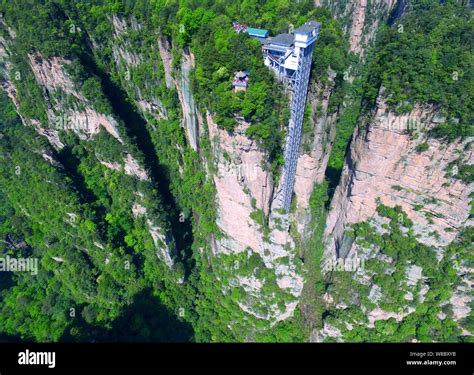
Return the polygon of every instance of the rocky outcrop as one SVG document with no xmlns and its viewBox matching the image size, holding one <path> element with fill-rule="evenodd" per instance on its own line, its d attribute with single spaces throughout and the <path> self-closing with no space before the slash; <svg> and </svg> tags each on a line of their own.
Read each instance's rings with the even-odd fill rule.
<svg viewBox="0 0 474 375">
<path fill-rule="evenodd" d="M 12 80 L 21 78 L 18 72 L 13 72 L 12 69 L 10 48 L 12 41 L 16 38 L 16 33 L 9 27 L 8 27 L 0 16 L 0 30 L 5 30 L 6 32 L 5 37 L 0 36 L 0 87 L 5 91 L 7 95 L 13 103 L 19 116 L 24 124 L 32 125 L 30 121 L 22 116 L 19 109 L 20 107 L 17 90 Z"/>
<path fill-rule="evenodd" d="M 144 115 L 150 114 L 155 118 L 159 120 L 168 118 L 167 110 L 159 98 L 152 92 L 152 88 L 158 83 L 153 80 L 145 81 L 143 86 L 139 86 L 134 83 L 133 77 L 137 68 L 147 60 L 147 56 L 142 53 L 136 52 L 135 43 L 127 34 L 129 30 L 136 31 L 142 30 L 143 26 L 132 16 L 127 19 L 121 16 L 115 14 L 111 17 L 113 28 L 113 42 L 111 46 L 112 50 L 113 59 L 122 78 L 122 82 L 130 91 L 134 93 L 135 103 Z"/>
<path fill-rule="evenodd" d="M 214 179 L 217 185 L 227 186 L 230 188 L 233 184 L 241 191 L 245 190 L 249 191 L 246 195 L 248 200 L 245 205 L 250 207 L 252 197 L 255 201 L 255 209 L 261 209 L 265 214 L 269 214 L 269 207 L 273 189 L 273 183 L 271 173 L 263 168 L 265 161 L 265 155 L 255 142 L 245 135 L 245 131 L 250 124 L 241 121 L 232 134 L 217 127 L 209 113 L 208 112 L 207 119 L 209 131 L 209 136 L 214 146 L 214 153 L 217 158 L 218 172 Z M 229 197 L 236 197 L 237 191 L 229 191 Z M 245 247 L 250 244 L 244 244 Z"/>
<path fill-rule="evenodd" d="M 49 154 L 49 153 L 44 152 L 40 155 L 53 166 L 59 169 L 64 169 L 64 167 L 59 161 L 55 159 L 54 155 Z"/>
<path fill-rule="evenodd" d="M 51 145 L 58 149 L 62 149 L 64 146 L 59 137 L 59 130 L 51 129 L 44 128 L 38 119 L 31 119 L 23 116 L 20 110 L 20 105 L 17 88 L 14 86 L 15 79 L 21 79 L 20 72 L 12 72 L 12 65 L 10 61 L 11 56 L 9 50 L 12 42 L 16 35 L 14 31 L 10 28 L 0 19 L 0 26 L 2 30 L 7 30 L 8 38 L 0 37 L 0 73 L 1 81 L 0 86 L 6 93 L 13 103 L 19 116 L 21 119 L 23 124 L 34 127 L 39 134 L 47 138 Z M 52 64 L 55 66 L 55 71 L 57 68 L 56 64 Z M 62 72 L 57 74 L 62 75 Z M 53 84 L 49 82 L 51 86 Z"/>
<path fill-rule="evenodd" d="M 296 173 L 294 191 L 297 202 L 297 207 L 301 209 L 307 209 L 309 206 L 309 201 L 314 185 L 322 182 L 324 178 L 327 164 L 331 150 L 331 145 L 335 135 L 335 123 L 337 119 L 337 112 L 328 114 L 328 107 L 333 88 L 334 79 L 334 75 L 330 74 L 330 83 L 324 86 L 314 81 L 310 86 L 308 94 L 308 102 L 311 106 L 311 115 L 310 122 L 312 126 L 311 136 L 309 141 L 303 138 L 302 143 L 303 144 L 298 161 Z M 305 152 L 305 148 L 310 149 Z"/>
<path fill-rule="evenodd" d="M 149 178 L 147 173 L 130 154 L 127 154 L 123 161 L 125 162 L 124 169 L 125 173 L 136 177 L 140 180 L 143 181 L 149 181 Z"/>
<path fill-rule="evenodd" d="M 311 195 L 315 186 L 323 182 L 328 161 L 330 156 L 335 135 L 338 112 L 328 113 L 328 108 L 332 92 L 333 92 L 335 75 L 329 68 L 329 83 L 324 85 L 317 81 L 310 82 L 308 93 L 308 102 L 311 107 L 311 115 L 309 121 L 311 125 L 311 130 L 309 134 L 303 134 L 296 171 L 294 189 L 294 193 L 296 201 L 296 209 L 294 215 L 294 222 L 301 239 L 305 241 L 311 236 L 313 228 L 311 228 L 310 223 L 312 218 L 311 211 L 309 204 Z"/>
<path fill-rule="evenodd" d="M 100 163 L 109 169 L 118 171 L 122 171 L 129 176 L 133 176 L 142 181 L 151 181 L 147 173 L 139 164 L 133 157 L 131 154 L 127 153 L 123 159 L 123 163 L 116 162 L 112 162 L 104 161 L 100 160 Z"/>
<path fill-rule="evenodd" d="M 377 0 L 370 2 L 366 0 L 359 0 L 352 2 L 348 2 L 346 8 L 352 5 L 352 16 L 349 37 L 350 47 L 351 51 L 359 55 L 363 54 L 368 45 L 374 40 L 376 32 L 382 19 L 386 19 L 396 4 L 397 0 Z"/>
<path fill-rule="evenodd" d="M 59 139 L 59 130 L 44 128 L 38 119 L 31 119 L 23 116 L 20 110 L 20 103 L 18 97 L 18 92 L 13 80 L 20 79 L 19 72 L 13 72 L 10 60 L 11 56 L 9 51 L 12 40 L 15 38 L 15 32 L 10 28 L 0 19 L 0 28 L 8 31 L 8 39 L 0 36 L 0 75 L 1 79 L 0 86 L 6 93 L 14 105 L 17 113 L 21 119 L 23 124 L 34 127 L 39 134 L 46 137 L 51 145 L 57 149 L 61 149 L 64 147 L 64 143 Z M 58 74 L 62 75 L 62 72 Z"/>
<path fill-rule="evenodd" d="M 341 330 L 337 328 L 326 322 L 325 321 L 323 327 L 321 330 L 317 331 L 316 330 L 312 332 L 310 338 L 310 342 L 323 342 L 329 339 L 335 340 L 337 342 L 342 342 L 342 334 Z"/>
<path fill-rule="evenodd" d="M 183 125 L 186 131 L 187 138 L 190 146 L 193 150 L 198 150 L 198 135 L 197 110 L 191 90 L 190 83 L 190 72 L 195 66 L 194 57 L 192 53 L 183 52 L 181 67 L 180 78 L 175 83 L 178 90 L 178 96 L 180 101 L 183 114 Z"/>
<path fill-rule="evenodd" d="M 164 38 L 158 38 L 158 44 L 160 56 L 163 64 L 165 75 L 165 81 L 167 88 L 174 88 L 175 86 L 174 80 L 172 74 L 172 63 L 171 46 L 168 40 Z"/>
<path fill-rule="evenodd" d="M 139 202 L 135 202 L 132 207 L 132 213 L 135 218 L 138 218 L 142 216 L 145 217 L 148 230 L 153 240 L 155 247 L 157 250 L 156 254 L 158 258 L 162 260 L 167 266 L 171 268 L 174 263 L 171 257 L 171 250 L 168 243 L 169 242 L 164 234 L 163 235 L 164 231 L 149 218 L 147 212 L 147 208 L 142 205 L 143 195 L 137 191 L 136 195 L 138 198 Z"/>
<path fill-rule="evenodd" d="M 192 149 L 197 151 L 199 146 L 199 113 L 191 90 L 190 79 L 191 72 L 195 67 L 195 62 L 193 53 L 188 50 L 184 50 L 182 54 L 180 70 L 175 73 L 175 77 L 173 77 L 173 70 L 172 66 L 173 62 L 171 50 L 172 46 L 167 39 L 160 37 L 157 41 L 165 75 L 165 83 L 167 88 L 176 88 L 181 106 L 183 118 L 182 119 L 182 126 L 184 127 L 189 145 Z"/>
<path fill-rule="evenodd" d="M 417 105 L 408 113 L 394 113 L 386 104 L 384 91 L 382 87 L 374 110 L 361 117 L 354 133 L 339 184 L 336 189 L 326 223 L 323 263 L 340 256 L 349 259 L 359 258 L 366 263 L 372 259 L 382 263 L 387 276 L 397 268 L 404 268 L 405 279 L 400 286 L 406 304 L 400 303 L 396 310 L 386 311 L 379 306 L 384 290 L 374 280 L 372 271 L 360 268 L 354 274 L 351 280 L 367 288 L 367 295 L 360 295 L 353 301 L 344 296 L 345 303 L 334 306 L 333 300 L 339 299 L 329 294 L 326 299 L 328 308 L 343 310 L 353 304 L 360 305 L 362 313 L 369 320 L 355 322 L 372 330 L 376 321 L 393 319 L 398 323 L 415 311 L 414 304 L 423 303 L 430 286 L 421 267 L 414 264 L 399 264 L 393 259 L 381 253 L 375 244 L 363 245 L 347 234 L 353 224 L 367 222 L 380 234 L 386 233 L 390 220 L 377 214 L 377 207 L 382 204 L 389 207 L 399 206 L 412 223 L 411 229 L 419 242 L 435 250 L 434 257 L 441 261 L 445 253 L 446 246 L 456 239 L 464 228 L 473 224 L 470 218 L 470 204 L 474 186 L 460 179 L 455 169 L 457 165 L 470 165 L 474 164 L 473 138 L 448 142 L 429 137 L 429 130 L 445 120 L 432 105 Z M 473 281 L 465 275 L 473 274 L 464 263 L 456 271 L 462 282 L 453 286 L 453 293 L 449 301 L 445 301 L 439 307 L 449 304 L 452 311 L 452 318 L 459 323 L 464 335 L 471 334 L 462 328 L 462 321 L 470 312 L 471 297 L 469 291 Z M 330 337 L 324 330 L 313 331 L 313 339 L 321 341 Z M 349 319 L 337 319 L 338 328 L 349 331 L 348 324 L 355 323 Z M 378 307 L 369 309 L 359 302 L 364 298 Z M 440 319 L 446 318 L 447 314 L 440 310 Z"/>
<path fill-rule="evenodd" d="M 119 41 L 122 43 L 114 43 L 112 46 L 112 51 L 115 62 L 122 60 L 129 66 L 136 66 L 140 64 L 142 60 L 141 56 L 133 51 L 129 43 L 127 43 L 126 39 L 122 39 L 122 36 L 128 31 L 128 27 L 127 22 L 124 18 L 118 16 L 115 13 L 112 17 L 112 23 L 114 30 L 114 39 Z M 135 21 L 135 25 L 139 25 Z"/>
<path fill-rule="evenodd" d="M 123 143 L 118 131 L 118 125 L 116 120 L 112 116 L 99 113 L 90 107 L 86 107 L 85 110 L 80 111 L 76 110 L 66 109 L 58 114 L 52 111 L 53 110 L 48 111 L 48 117 L 55 130 L 61 130 L 72 131 L 80 137 L 78 138 L 85 140 L 91 138 L 100 132 L 101 128 L 103 128 L 111 135 L 121 143 Z"/>
<path fill-rule="evenodd" d="M 85 97 L 75 89 L 74 84 L 71 79 L 67 74 L 64 69 L 65 66 L 71 64 L 71 61 L 58 57 L 53 57 L 46 59 L 38 52 L 32 54 L 28 54 L 29 62 L 36 79 L 47 91 L 51 92 L 55 90 L 61 90 L 65 93 L 73 96 L 82 101 L 86 101 Z"/>
<path fill-rule="evenodd" d="M 123 18 L 118 16 L 119 15 L 114 14 L 112 17 L 112 24 L 114 28 L 115 36 L 119 36 L 123 34 L 127 31 L 128 28 L 127 23 Z"/>
<path fill-rule="evenodd" d="M 245 135 L 245 131 L 249 124 L 241 120 L 232 134 L 220 128 L 214 122 L 209 112 L 206 118 L 217 171 L 213 177 L 217 192 L 218 225 L 223 235 L 220 239 L 215 240 L 213 249 L 215 257 L 221 254 L 231 255 L 245 252 L 258 254 L 264 263 L 266 268 L 273 270 L 276 276 L 278 287 L 289 292 L 295 297 L 300 295 L 304 280 L 297 270 L 295 264 L 294 244 L 288 232 L 277 225 L 270 225 L 268 229 L 264 229 L 266 220 L 270 212 L 270 203 L 272 198 L 273 184 L 271 173 L 265 169 L 266 157 L 256 143 Z M 265 319 L 275 322 L 291 316 L 298 302 L 292 301 L 287 303 L 285 308 L 282 312 L 275 308 L 265 316 Z M 236 279 L 237 285 L 248 289 L 249 279 L 245 278 Z M 251 305 L 241 304 L 241 308 L 247 312 L 254 311 Z M 253 293 L 258 288 L 259 282 L 253 279 L 252 284 Z M 259 299 L 271 297 L 260 294 Z M 284 258 L 289 260 L 285 263 L 280 262 Z M 252 314 L 258 317 L 263 318 L 258 314 Z"/>
<path fill-rule="evenodd" d="M 80 110 L 67 107 L 62 100 L 52 102 L 48 112 L 49 124 L 50 128 L 46 129 L 38 122 L 32 119 L 32 123 L 40 134 L 46 136 L 52 145 L 60 149 L 65 146 L 59 138 L 58 132 L 61 130 L 71 131 L 78 135 L 80 139 L 86 140 L 94 137 L 103 128 L 123 145 L 123 141 L 120 136 L 117 122 L 113 116 L 100 113 L 95 110 L 90 106 L 89 102 L 76 88 L 72 80 L 67 74 L 63 68 L 72 61 L 57 57 L 53 57 L 45 60 L 39 52 L 29 56 L 31 67 L 36 79 L 45 91 L 45 95 L 48 93 L 47 97 L 55 97 L 54 92 L 61 91 L 76 98 L 84 109 Z M 147 173 L 130 153 L 125 153 L 123 169 L 126 174 L 137 177 L 140 180 L 145 181 L 149 180 Z"/>
<path fill-rule="evenodd" d="M 373 41 L 381 21 L 386 20 L 397 3 L 397 0 L 375 0 L 371 1 L 363 0 L 359 0 L 343 2 L 328 0 L 316 0 L 316 6 L 325 6 L 329 7 L 334 15 L 342 20 L 345 26 L 345 30 L 349 38 L 350 46 L 351 51 L 362 56 L 366 49 Z"/>
<path fill-rule="evenodd" d="M 383 320 L 387 320 L 392 318 L 399 322 L 403 320 L 407 316 L 414 312 L 416 310 L 413 308 L 408 308 L 404 311 L 396 313 L 392 312 L 387 312 L 379 308 L 376 308 L 369 312 L 367 317 L 369 321 L 368 326 L 370 328 L 374 328 L 376 321 Z"/>
<path fill-rule="evenodd" d="M 154 244 L 157 249 L 157 257 L 163 261 L 164 261 L 167 266 L 171 268 L 173 264 L 173 261 L 170 255 L 171 251 L 170 247 L 168 246 L 168 242 L 162 228 L 156 225 L 149 219 L 147 219 L 147 223 L 149 230 L 149 232 L 152 237 Z"/>
<path fill-rule="evenodd" d="M 74 83 L 65 71 L 65 66 L 71 64 L 71 61 L 63 58 L 53 57 L 46 59 L 38 52 L 28 55 L 31 68 L 39 85 L 44 89 L 46 97 L 55 98 L 55 93 L 60 92 L 73 97 L 78 100 L 85 109 L 81 110 L 64 105 L 63 101 L 64 97 L 60 95 L 60 99 L 52 99 L 51 107 L 48 110 L 49 125 L 51 129 L 56 131 L 63 130 L 70 130 L 77 134 L 81 139 L 86 139 L 98 134 L 102 127 L 110 134 L 120 142 L 123 143 L 118 131 L 118 126 L 116 121 L 112 116 L 99 113 L 91 107 L 88 100 L 76 88 Z"/>
<path fill-rule="evenodd" d="M 140 110 L 144 113 L 149 113 L 158 119 L 168 119 L 168 116 L 167 111 L 165 107 L 160 100 L 154 98 L 151 100 L 138 100 L 137 104 Z"/>
<path fill-rule="evenodd" d="M 265 257 L 264 250 L 269 248 L 263 238 L 262 229 L 260 224 L 255 220 L 251 218 L 251 213 L 260 211 L 262 216 L 269 214 L 273 188 L 272 174 L 264 168 L 266 158 L 264 154 L 254 141 L 245 136 L 245 131 L 249 124 L 241 121 L 232 134 L 217 127 L 209 113 L 207 118 L 209 134 L 213 146 L 217 167 L 217 172 L 213 179 L 216 184 L 219 213 L 218 224 L 222 231 L 227 234 L 227 240 L 222 243 L 222 251 L 239 252 L 249 248 Z M 278 245 L 292 245 L 291 237 L 284 231 L 276 231 L 273 237 Z M 282 249 L 275 247 L 269 258 L 275 258 L 287 253 Z"/>
<path fill-rule="evenodd" d="M 409 113 L 398 115 L 388 110 L 383 100 L 379 100 L 376 110 L 366 124 L 361 124 L 356 131 L 341 179 L 340 184 L 336 190 L 327 222 L 326 232 L 327 244 L 326 254 L 330 255 L 340 245 L 345 229 L 353 223 L 361 222 L 373 217 L 379 203 L 392 207 L 400 205 L 414 224 L 414 232 L 424 244 L 440 248 L 450 243 L 468 222 L 470 207 L 470 196 L 474 187 L 446 174 L 449 164 L 461 158 L 463 163 L 474 164 L 474 155 L 471 149 L 464 150 L 470 140 L 447 144 L 441 141 L 427 137 L 423 134 L 435 125 L 436 115 L 433 108 L 418 106 Z M 427 150 L 423 152 L 418 151 L 417 146 L 426 142 Z M 418 136 L 414 135 L 413 129 L 419 130 Z"/>
<path fill-rule="evenodd" d="M 353 14 L 351 31 L 350 32 L 350 50 L 356 53 L 360 53 L 362 50 L 361 44 L 362 40 L 362 33 L 365 22 L 365 18 L 367 9 L 367 0 L 356 0 L 356 6 L 355 10 Z"/>
<path fill-rule="evenodd" d="M 45 137 L 49 142 L 52 146 L 59 150 L 61 150 L 65 145 L 60 139 L 58 130 L 50 129 L 46 129 L 42 127 L 39 121 L 34 119 L 30 120 L 26 118 L 22 118 L 23 123 L 32 125 L 35 129 L 38 134 Z M 17 107 L 17 111 L 19 111 L 19 107 Z"/>
</svg>

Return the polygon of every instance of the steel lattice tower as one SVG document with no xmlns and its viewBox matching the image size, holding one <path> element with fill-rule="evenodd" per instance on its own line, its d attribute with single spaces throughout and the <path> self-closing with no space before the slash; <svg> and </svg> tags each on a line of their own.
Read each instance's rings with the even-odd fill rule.
<svg viewBox="0 0 474 375">
<path fill-rule="evenodd" d="M 293 84 L 293 94 L 291 104 L 291 114 L 286 141 L 284 156 L 285 163 L 283 168 L 281 184 L 282 188 L 281 201 L 281 205 L 287 214 L 289 212 L 294 185 L 298 157 L 299 153 L 306 100 L 311 68 L 313 49 L 313 45 L 317 38 L 319 29 L 319 22 L 311 21 L 295 30 L 295 50 L 298 54 L 298 58 L 297 69 L 294 75 Z"/>
</svg>

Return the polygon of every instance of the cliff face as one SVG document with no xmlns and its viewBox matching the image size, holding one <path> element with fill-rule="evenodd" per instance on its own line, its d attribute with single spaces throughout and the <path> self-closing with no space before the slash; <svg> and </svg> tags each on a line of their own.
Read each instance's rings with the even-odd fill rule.
<svg viewBox="0 0 474 375">
<path fill-rule="evenodd" d="M 120 142 L 123 143 L 118 133 L 118 126 L 116 121 L 113 117 L 100 113 L 93 109 L 82 93 L 77 91 L 71 79 L 64 71 L 65 67 L 72 62 L 63 58 L 53 57 L 49 59 L 44 59 L 40 53 L 28 54 L 29 63 L 37 81 L 42 87 L 44 91 L 45 97 L 52 101 L 48 113 L 48 118 L 51 125 L 58 130 L 62 129 L 74 131 L 81 139 L 87 139 L 99 133 L 101 128 L 105 129 L 106 131 Z M 69 106 L 64 103 L 67 96 L 72 96 L 76 101 L 75 105 Z M 66 94 L 56 99 L 55 92 L 62 92 Z M 79 107 L 84 107 L 84 109 L 79 109 Z"/>
<path fill-rule="evenodd" d="M 448 245 L 469 222 L 471 186 L 451 176 L 448 171 L 449 165 L 456 161 L 467 164 L 474 163 L 473 155 L 469 140 L 459 143 L 445 144 L 439 140 L 428 138 L 424 134 L 443 119 L 430 107 L 417 107 L 407 114 L 397 115 L 389 111 L 382 98 L 372 115 L 356 129 L 340 183 L 336 190 L 327 222 L 326 233 L 328 254 L 341 246 L 345 228 L 352 224 L 366 220 L 374 215 L 378 204 L 382 204 L 393 207 L 399 205 L 415 224 L 414 231 L 423 243 L 439 248 Z M 419 152 L 421 143 L 426 150 Z"/>
<path fill-rule="evenodd" d="M 245 130 L 249 125 L 242 120 L 231 136 L 226 130 L 219 129 L 208 112 L 207 117 L 209 136 L 212 143 L 216 172 L 213 178 L 216 188 L 217 195 L 218 225 L 223 237 L 216 240 L 213 247 L 214 255 L 224 254 L 229 255 L 235 255 L 244 252 L 257 255 L 263 260 L 264 266 L 275 273 L 277 286 L 297 298 L 301 292 L 303 284 L 303 279 L 295 263 L 294 244 L 288 232 L 283 228 L 282 223 L 266 224 L 266 218 L 269 214 L 270 207 L 273 191 L 273 182 L 271 174 L 268 170 L 264 169 L 266 157 L 254 141 L 245 136 Z M 282 311 L 271 311 L 266 318 L 272 321 L 278 321 L 291 316 L 296 306 L 296 301 L 286 304 L 286 308 Z M 261 300 L 265 300 L 272 296 L 265 295 L 258 287 L 253 290 L 254 296 Z M 251 305 L 242 305 L 244 310 L 252 314 L 253 309 Z M 242 286 L 246 283 L 245 279 L 240 279 L 234 287 Z M 261 284 L 266 280 L 260 280 Z"/>
<path fill-rule="evenodd" d="M 249 125 L 240 119 L 238 127 L 231 133 L 221 129 L 214 122 L 210 113 L 207 114 L 208 135 L 213 147 L 213 158 L 217 172 L 213 177 L 216 188 L 216 197 L 218 212 L 218 225 L 224 236 L 221 240 L 216 241 L 214 248 L 215 253 L 234 254 L 249 250 L 258 254 L 269 269 L 275 270 L 280 288 L 289 289 L 294 297 L 300 297 L 303 286 L 303 273 L 296 255 L 302 252 L 297 248 L 296 243 L 309 238 L 312 232 L 309 200 L 315 184 L 323 182 L 326 167 L 335 133 L 334 125 L 337 119 L 338 112 L 328 113 L 328 106 L 334 86 L 334 76 L 330 75 L 328 83 L 324 85 L 315 80 L 310 85 L 308 96 L 311 113 L 308 123 L 309 130 L 304 134 L 298 162 L 294 189 L 295 209 L 288 222 L 280 217 L 278 210 L 272 204 L 275 198 L 277 188 L 274 184 L 273 177 L 266 162 L 266 156 L 257 143 L 246 136 L 245 131 Z M 297 304 L 297 300 L 290 305 L 291 309 L 276 315 L 276 321 L 291 316 Z M 282 266 L 278 261 L 289 258 L 289 266 Z M 289 223 L 296 231 L 289 229 Z"/>
<path fill-rule="evenodd" d="M 303 139 L 301 144 L 303 144 L 298 161 L 295 183 L 295 196 L 297 200 L 297 206 L 303 209 L 309 208 L 309 200 L 314 184 L 322 182 L 330 153 L 331 149 L 331 142 L 333 141 L 335 133 L 334 125 L 337 117 L 337 113 L 328 114 L 327 111 L 329 102 L 333 87 L 332 83 L 325 87 L 315 82 L 309 87 L 308 100 L 311 107 L 311 117 L 310 119 L 312 139 L 307 140 Z"/>
<path fill-rule="evenodd" d="M 368 46 L 374 41 L 375 35 L 380 23 L 387 19 L 390 13 L 397 4 L 397 0 L 377 0 L 373 1 L 361 0 L 350 1 L 316 0 L 316 6 L 325 6 L 329 7 L 334 15 L 338 18 L 342 20 L 345 27 L 345 31 L 349 38 L 351 51 L 359 55 L 363 55 Z"/>
<path fill-rule="evenodd" d="M 469 300 L 472 270 L 461 253 L 454 252 L 449 248 L 465 228 L 472 225 L 470 201 L 474 190 L 474 184 L 469 184 L 459 178 L 456 165 L 472 165 L 474 161 L 472 138 L 450 143 L 427 137 L 427 132 L 445 119 L 431 106 L 417 106 L 407 114 L 395 114 L 388 109 L 385 103 L 382 89 L 375 109 L 360 121 L 354 135 L 339 184 L 334 195 L 326 224 L 324 257 L 321 265 L 324 272 L 335 271 L 329 264 L 337 257 L 344 257 L 349 264 L 357 264 L 350 274 L 351 284 L 340 284 L 344 278 L 336 275 L 325 296 L 326 308 L 345 312 L 340 319 L 325 321 L 323 329 L 314 331 L 312 337 L 314 341 L 354 339 L 350 332 L 358 325 L 373 330 L 375 322 L 394 320 L 399 323 L 412 314 L 416 314 L 434 286 L 427 282 L 427 274 L 433 271 L 413 255 L 405 263 L 383 253 L 373 239 L 367 243 L 350 233 L 355 224 L 366 222 L 375 235 L 390 235 L 391 221 L 378 212 L 377 208 L 381 205 L 393 208 L 399 206 L 398 222 L 402 227 L 406 217 L 411 222 L 410 230 L 417 242 L 431 249 L 424 259 L 436 265 L 437 272 L 453 265 L 453 281 L 446 287 L 452 294 L 450 298 L 443 297 L 435 304 L 438 320 L 454 319 L 463 335 L 471 335 L 462 325 L 462 320 L 468 316 L 470 311 Z M 382 280 L 395 274 L 402 275 L 397 288 L 401 301 L 386 303 L 391 299 L 388 283 Z M 346 312 L 354 305 L 367 317 L 362 319 Z M 373 264 L 379 264 L 378 269 L 371 268 Z M 348 287 L 355 290 L 347 295 Z M 338 285 L 343 285 L 344 294 Z M 407 227 L 401 231 L 407 233 Z"/>
<path fill-rule="evenodd" d="M 334 87 L 334 76 L 330 74 L 328 85 L 324 85 L 314 80 L 309 87 L 308 96 L 308 102 L 311 108 L 311 115 L 309 121 L 311 131 L 309 135 L 303 135 L 297 166 L 294 189 L 296 203 L 295 218 L 295 224 L 298 232 L 304 240 L 308 239 L 311 234 L 312 229 L 309 224 L 311 220 L 309 201 L 315 185 L 321 183 L 324 179 L 327 165 L 331 152 L 336 130 L 335 127 L 339 114 L 338 112 L 328 113 L 328 106 Z"/>
<path fill-rule="evenodd" d="M 166 38 L 160 37 L 158 39 L 159 53 L 162 61 L 165 78 L 166 88 L 171 89 L 176 88 L 182 112 L 182 125 L 186 131 L 186 135 L 189 146 L 195 151 L 198 151 L 199 141 L 199 121 L 201 121 L 193 95 L 190 84 L 190 76 L 191 72 L 195 67 L 194 55 L 188 50 L 182 52 L 181 61 L 181 65 L 178 71 L 173 75 L 173 63 L 171 45 Z"/>
<path fill-rule="evenodd" d="M 178 89 L 178 95 L 181 105 L 183 116 L 183 125 L 186 130 L 187 139 L 191 148 L 196 151 L 198 148 L 198 124 L 197 111 L 190 85 L 190 72 L 195 66 L 193 53 L 184 52 L 182 58 L 180 79 L 175 82 Z"/>
<path fill-rule="evenodd" d="M 181 162 L 186 154 L 197 152 L 207 180 L 213 183 L 215 190 L 214 203 L 216 210 L 218 232 L 210 236 L 204 256 L 211 256 L 213 264 L 221 264 L 215 271 L 216 287 L 225 299 L 232 297 L 232 307 L 252 318 L 266 321 L 266 327 L 293 316 L 303 285 L 301 262 L 296 255 L 294 242 L 283 223 L 278 220 L 268 224 L 274 190 L 274 184 L 265 153 L 256 142 L 245 135 L 248 124 L 241 120 L 234 132 L 230 133 L 222 129 L 214 122 L 212 114 L 197 106 L 191 90 L 190 80 L 195 64 L 192 50 L 180 51 L 180 64 L 173 63 L 176 56 L 175 46 L 163 36 L 157 37 L 149 54 L 143 50 L 143 46 L 130 39 L 128 29 L 138 34 L 146 32 L 138 22 L 114 14 L 110 18 L 113 25 L 113 34 L 111 42 L 114 63 L 121 79 L 128 72 L 131 78 L 142 65 L 159 66 L 160 81 L 156 85 L 164 84 L 170 95 L 176 93 L 180 111 L 179 120 L 186 138 L 185 147 L 177 146 L 173 152 L 177 154 L 179 177 L 190 173 L 190 166 Z M 160 125 L 159 120 L 168 120 L 168 114 L 177 110 L 164 104 L 157 113 L 149 110 L 154 103 L 164 103 L 163 95 L 157 96 L 154 87 L 131 80 L 122 79 L 122 83 L 144 116 L 152 136 Z M 313 166 L 311 165 L 301 172 L 308 190 L 302 193 L 303 199 L 307 201 L 312 188 Z M 211 145 L 210 156 L 200 149 L 200 137 L 207 137 L 203 141 Z M 224 262 L 239 264 L 230 274 Z M 313 160 L 325 157 L 321 150 L 312 156 Z M 141 216 L 142 207 L 136 204 L 134 214 Z M 325 123 L 320 123 L 317 128 L 324 132 Z M 319 87 L 314 97 L 324 95 Z M 250 263 L 259 266 L 250 269 Z M 242 294 L 239 298 L 235 298 L 236 293 Z M 96 50 L 105 47 L 96 45 Z M 320 141 L 315 137 L 314 142 Z"/>
</svg>

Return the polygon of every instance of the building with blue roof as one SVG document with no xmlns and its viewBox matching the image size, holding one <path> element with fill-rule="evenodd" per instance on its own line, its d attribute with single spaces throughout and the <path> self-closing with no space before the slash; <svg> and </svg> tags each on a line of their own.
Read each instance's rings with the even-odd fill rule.
<svg viewBox="0 0 474 375">
<path fill-rule="evenodd" d="M 259 38 L 267 38 L 269 34 L 269 31 L 265 29 L 261 29 L 255 28 L 247 27 L 246 32 L 251 36 Z"/>
</svg>

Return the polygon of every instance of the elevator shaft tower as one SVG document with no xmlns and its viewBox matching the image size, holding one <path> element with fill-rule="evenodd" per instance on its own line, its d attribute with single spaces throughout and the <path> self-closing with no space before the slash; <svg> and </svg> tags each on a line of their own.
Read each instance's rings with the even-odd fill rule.
<svg viewBox="0 0 474 375">
<path fill-rule="evenodd" d="M 284 156 L 285 163 L 283 168 L 281 180 L 282 191 L 280 197 L 281 200 L 280 205 L 288 214 L 290 208 L 295 179 L 296 170 L 301 140 L 303 121 L 312 61 L 313 46 L 318 36 L 320 25 L 317 21 L 309 21 L 294 31 L 294 53 L 297 57 L 297 68 L 291 78 L 291 86 L 293 92 L 291 102 L 291 113 L 285 147 Z"/>
</svg>

